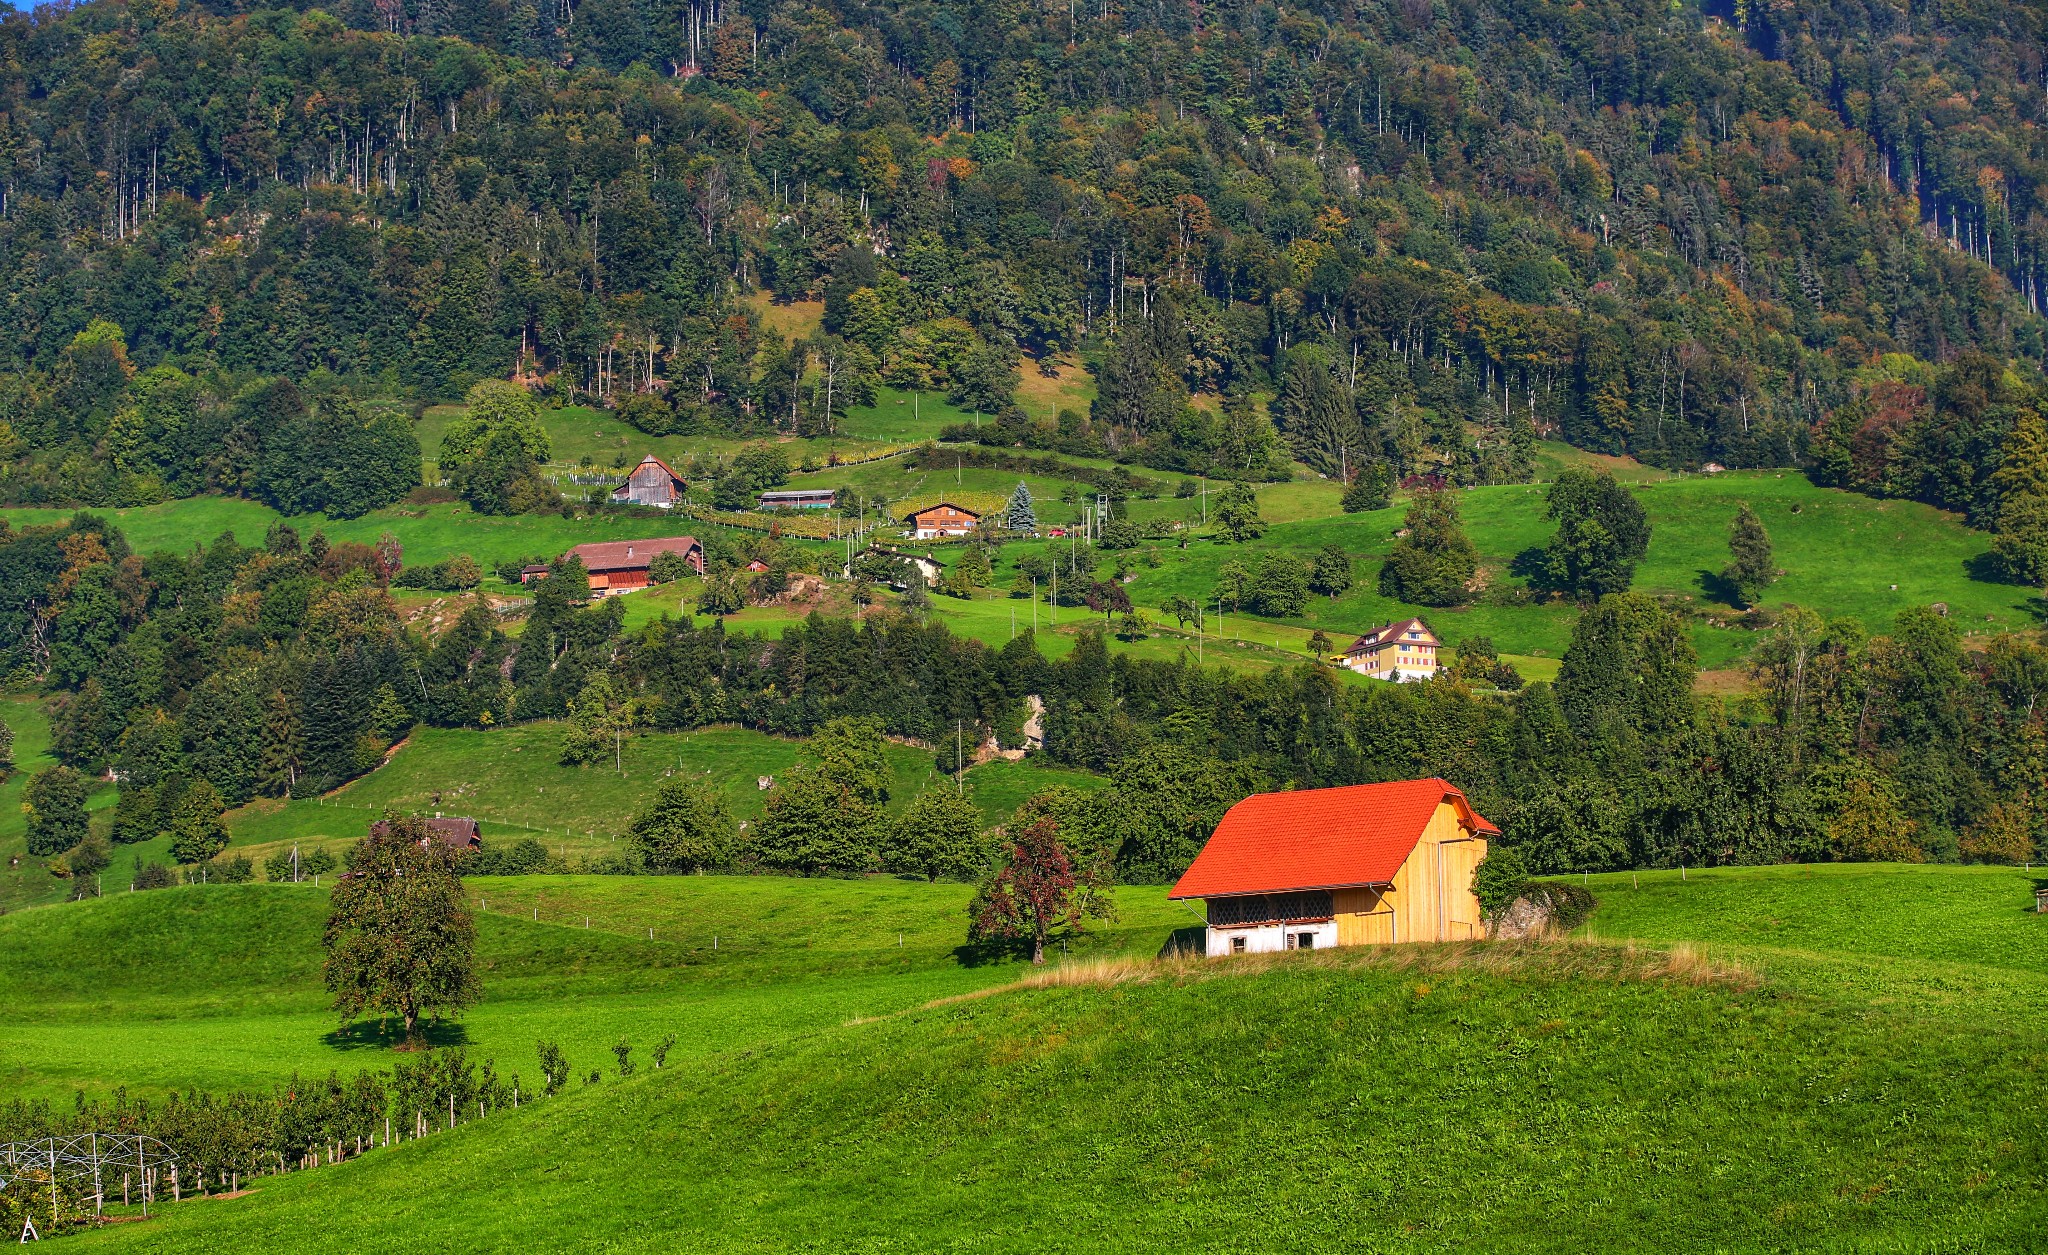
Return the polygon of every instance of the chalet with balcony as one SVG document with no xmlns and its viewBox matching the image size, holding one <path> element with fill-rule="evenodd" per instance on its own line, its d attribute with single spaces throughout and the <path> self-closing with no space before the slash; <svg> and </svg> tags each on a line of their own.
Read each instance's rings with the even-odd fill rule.
<svg viewBox="0 0 2048 1255">
<path fill-rule="evenodd" d="M 1438 660 L 1442 643 L 1421 619 L 1414 618 L 1377 627 L 1358 637 L 1339 659 L 1343 666 L 1370 677 L 1399 682 L 1431 679 L 1442 669 Z"/>
<path fill-rule="evenodd" d="M 978 512 L 948 502 L 942 501 L 908 513 L 904 518 L 913 530 L 913 538 L 923 540 L 969 535 L 974 532 L 981 518 Z"/>
</svg>

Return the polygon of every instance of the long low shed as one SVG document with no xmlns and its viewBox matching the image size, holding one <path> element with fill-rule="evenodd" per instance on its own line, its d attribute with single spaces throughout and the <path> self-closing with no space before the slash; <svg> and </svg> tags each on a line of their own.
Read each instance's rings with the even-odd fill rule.
<svg viewBox="0 0 2048 1255">
<path fill-rule="evenodd" d="M 1211 956 L 1340 946 L 1465 939 L 1484 935 L 1479 903 L 1471 888 L 1472 876 L 1497 828 L 1475 812 L 1463 794 L 1445 780 L 1432 779 L 1253 795 L 1230 809 L 1170 895 L 1174 900 L 1203 899 L 1206 909 L 1206 953 Z"/>
</svg>

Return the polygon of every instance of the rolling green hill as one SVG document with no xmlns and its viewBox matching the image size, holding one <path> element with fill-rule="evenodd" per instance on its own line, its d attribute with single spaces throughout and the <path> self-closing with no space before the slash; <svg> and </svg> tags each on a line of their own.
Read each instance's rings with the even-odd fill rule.
<svg viewBox="0 0 2048 1255">
<path fill-rule="evenodd" d="M 435 1044 L 465 1043 L 532 1078 L 534 1040 L 554 1038 L 587 1069 L 623 1036 L 646 1044 L 674 1030 L 684 1057 L 772 1040 L 1002 982 L 1015 969 L 958 962 L 970 886 L 878 878 L 864 881 L 728 877 L 518 877 L 467 881 L 478 916 L 478 954 L 486 1001 L 463 1019 L 429 1033 Z M 387 1065 L 386 1054 L 340 1037 L 321 985 L 319 940 L 327 892 L 311 885 L 251 884 L 127 893 L 0 916 L 1 1000 L 11 1011 L 0 1031 L 0 1095 L 63 1095 L 76 1085 L 102 1093 L 118 1085 L 144 1094 L 180 1087 L 266 1086 L 290 1073 Z M 1109 953 L 1153 954 L 1189 916 L 1154 887 L 1121 890 L 1122 919 L 1094 945 Z"/>
<path fill-rule="evenodd" d="M 2014 870 L 1867 866 L 1596 877 L 1595 940 L 1337 952 L 1215 964 L 1142 962 L 1182 915 L 1151 891 L 1125 891 L 1126 921 L 1111 949 L 1019 985 L 1017 967 L 962 968 L 950 952 L 962 889 L 901 883 L 682 878 L 473 883 L 495 906 L 482 931 L 489 998 L 463 1025 L 471 1041 L 520 1067 L 533 1037 L 559 1035 L 584 1067 L 614 1038 L 677 1031 L 680 1052 L 663 1071 L 604 1082 L 335 1168 L 259 1180 L 250 1196 L 170 1207 L 147 1227 L 121 1225 L 79 1241 L 87 1249 L 498 1249 L 528 1245 L 602 1250 L 1271 1249 L 1277 1222 L 1297 1249 L 2024 1251 L 2048 1211 L 2040 1201 L 2044 920 L 2029 913 L 2031 878 Z M 26 961 L 0 978 L 0 995 L 26 1010 L 3 1042 L 18 1084 L 216 1082 L 285 1067 L 347 1067 L 377 1051 L 345 1051 L 324 1039 L 310 945 L 321 895 L 300 887 L 160 891 L 0 919 L 0 944 Z M 661 938 L 690 920 L 771 938 L 733 954 Z M 587 930 L 545 922 L 580 909 L 611 913 Z M 906 935 L 895 953 L 868 935 L 894 927 Z M 495 913 L 542 903 L 542 923 Z"/>
</svg>

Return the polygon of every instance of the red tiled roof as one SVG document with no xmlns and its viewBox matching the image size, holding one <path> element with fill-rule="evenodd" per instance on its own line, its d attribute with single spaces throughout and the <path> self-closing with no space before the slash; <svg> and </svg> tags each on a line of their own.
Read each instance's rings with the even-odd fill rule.
<svg viewBox="0 0 2048 1255">
<path fill-rule="evenodd" d="M 1451 801 L 1476 832 L 1498 836 L 1498 829 L 1473 811 L 1461 792 L 1441 778 L 1420 780 L 1260 794 L 1245 799 L 1230 809 L 1169 897 L 1180 899 L 1387 884 L 1408 858 L 1441 802 Z"/>
<path fill-rule="evenodd" d="M 636 570 L 649 567 L 653 556 L 660 552 L 674 552 L 687 557 L 691 550 L 702 548 L 693 536 L 610 542 L 594 542 L 576 546 L 563 556 L 565 561 L 571 557 L 581 558 L 588 571 Z"/>
</svg>

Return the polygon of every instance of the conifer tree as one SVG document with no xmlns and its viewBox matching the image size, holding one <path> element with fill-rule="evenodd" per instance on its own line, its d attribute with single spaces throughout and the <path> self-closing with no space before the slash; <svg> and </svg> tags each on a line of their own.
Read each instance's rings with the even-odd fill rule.
<svg viewBox="0 0 2048 1255">
<path fill-rule="evenodd" d="M 1023 533 L 1036 533 L 1037 525 L 1034 502 L 1027 483 L 1020 480 L 1013 491 L 1003 516 L 1003 525 L 1006 530 Z"/>
<path fill-rule="evenodd" d="M 303 757 L 300 724 L 290 699 L 281 691 L 274 691 L 266 701 L 262 729 L 262 755 L 258 779 L 258 790 L 265 796 L 280 797 L 289 795 L 301 769 Z"/>
<path fill-rule="evenodd" d="M 1383 460 L 1374 460 L 1358 469 L 1347 486 L 1340 501 L 1341 509 L 1348 514 L 1387 508 L 1391 503 L 1391 493 L 1393 478 L 1391 467 Z"/>
<path fill-rule="evenodd" d="M 1733 561 L 1722 571 L 1722 578 L 1736 599 L 1746 607 L 1754 607 L 1764 591 L 1776 578 L 1771 539 L 1762 524 L 1746 501 L 1740 506 L 1732 527 L 1729 545 Z"/>
</svg>

